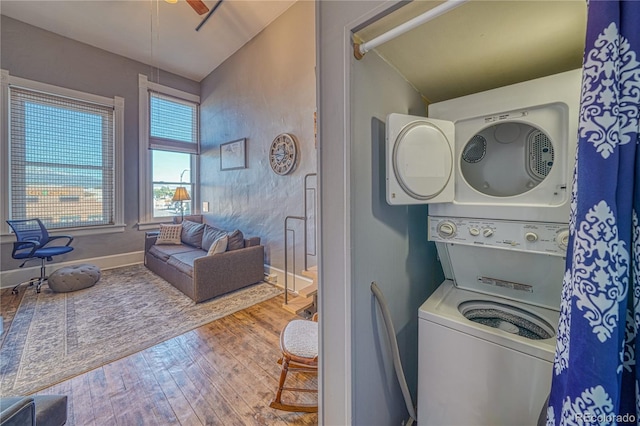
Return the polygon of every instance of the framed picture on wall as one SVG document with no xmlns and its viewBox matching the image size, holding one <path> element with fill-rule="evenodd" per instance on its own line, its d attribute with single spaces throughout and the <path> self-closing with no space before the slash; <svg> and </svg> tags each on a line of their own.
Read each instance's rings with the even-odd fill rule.
<svg viewBox="0 0 640 426">
<path fill-rule="evenodd" d="M 221 144 L 220 147 L 220 160 L 221 170 L 230 170 L 246 168 L 246 138 L 236 140 Z"/>
</svg>

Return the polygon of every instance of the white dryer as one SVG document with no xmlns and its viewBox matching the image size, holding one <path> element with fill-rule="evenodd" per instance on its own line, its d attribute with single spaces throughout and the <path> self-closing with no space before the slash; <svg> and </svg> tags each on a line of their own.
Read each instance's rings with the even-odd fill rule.
<svg viewBox="0 0 640 426">
<path fill-rule="evenodd" d="M 419 347 L 417 412 L 419 425 L 489 425 L 493 426 L 535 425 L 550 389 L 560 294 L 564 265 L 566 224 L 440 217 L 429 219 L 429 238 L 436 242 L 446 279 L 419 309 Z M 492 230 L 491 238 L 483 236 L 484 230 Z"/>
<path fill-rule="evenodd" d="M 387 203 L 400 205 L 417 204 L 431 204 L 430 215 L 511 219 L 552 222 L 567 222 L 569 211 L 570 187 L 575 156 L 580 87 L 581 69 L 567 72 L 430 105 L 428 118 L 391 113 L 387 118 L 386 159 Z"/>
</svg>

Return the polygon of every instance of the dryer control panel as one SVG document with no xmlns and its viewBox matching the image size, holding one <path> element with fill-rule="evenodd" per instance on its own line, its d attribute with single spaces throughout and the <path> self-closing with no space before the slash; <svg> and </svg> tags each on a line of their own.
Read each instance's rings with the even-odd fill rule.
<svg viewBox="0 0 640 426">
<path fill-rule="evenodd" d="M 454 244 L 461 244 L 482 247 L 540 253 L 559 256 L 565 256 L 569 238 L 568 224 L 539 222 L 527 222 L 500 220 L 429 216 L 429 231 L 428 240 L 433 241 Z"/>
</svg>

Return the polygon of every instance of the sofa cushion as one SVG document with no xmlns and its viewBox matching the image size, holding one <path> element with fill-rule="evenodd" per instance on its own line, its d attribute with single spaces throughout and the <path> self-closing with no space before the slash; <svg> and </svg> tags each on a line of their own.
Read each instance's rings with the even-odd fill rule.
<svg viewBox="0 0 640 426">
<path fill-rule="evenodd" d="M 227 248 L 228 242 L 228 235 L 224 235 L 219 238 L 213 243 L 208 251 L 207 255 L 213 255 L 225 252 Z"/>
<path fill-rule="evenodd" d="M 203 230 L 204 232 L 205 225 L 200 223 L 184 220 L 182 223 L 181 239 L 182 243 L 198 248 L 201 248 L 202 244 Z"/>
<path fill-rule="evenodd" d="M 155 244 L 161 245 L 164 244 L 181 244 L 181 240 L 182 224 L 160 224 L 160 231 Z"/>
<path fill-rule="evenodd" d="M 235 231 L 228 233 L 228 238 L 229 236 L 227 247 L 227 251 L 230 251 L 244 248 L 244 237 L 241 231 L 236 229 Z"/>
<path fill-rule="evenodd" d="M 208 251 L 213 243 L 218 239 L 223 236 L 227 235 L 227 232 L 214 227 L 210 225 L 206 225 L 203 232 L 202 243 L 202 249 Z"/>
<path fill-rule="evenodd" d="M 162 245 L 158 246 L 154 245 L 149 249 L 148 254 L 152 255 L 161 260 L 166 261 L 173 255 L 186 252 L 201 252 L 202 250 L 189 246 L 181 244 L 182 245 Z"/>
<path fill-rule="evenodd" d="M 192 251 L 180 253 L 173 255 L 168 259 L 167 264 L 172 266 L 178 270 L 191 277 L 193 276 L 193 266 L 195 259 L 206 256 L 206 252 L 202 250 L 192 250 Z"/>
</svg>

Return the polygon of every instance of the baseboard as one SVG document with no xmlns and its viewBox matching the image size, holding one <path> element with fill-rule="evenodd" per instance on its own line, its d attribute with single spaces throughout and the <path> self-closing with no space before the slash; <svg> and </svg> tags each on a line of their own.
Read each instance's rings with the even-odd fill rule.
<svg viewBox="0 0 640 426">
<path fill-rule="evenodd" d="M 284 275 L 284 270 L 266 264 L 264 265 L 265 277 L 265 281 L 269 282 L 283 289 L 285 284 Z M 300 275 L 289 272 L 287 276 L 287 284 L 290 291 L 297 292 L 298 289 L 303 288 L 314 283 L 311 279 Z M 275 280 L 272 278 L 275 277 Z"/>
<path fill-rule="evenodd" d="M 85 263 L 93 264 L 104 270 L 136 264 L 143 263 L 144 251 L 138 251 L 115 255 L 92 258 L 82 259 L 72 261 L 48 264 L 47 267 L 47 273 L 49 274 L 56 269 L 67 266 Z M 0 288 L 9 288 L 26 281 L 33 277 L 39 276 L 40 272 L 40 267 L 39 262 L 33 261 L 31 267 L 27 267 L 4 271 L 0 271 Z"/>
</svg>

